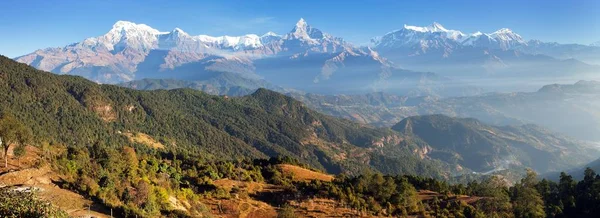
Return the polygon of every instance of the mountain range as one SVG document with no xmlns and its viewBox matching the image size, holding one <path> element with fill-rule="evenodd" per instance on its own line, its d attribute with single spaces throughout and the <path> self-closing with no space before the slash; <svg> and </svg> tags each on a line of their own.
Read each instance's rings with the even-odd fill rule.
<svg viewBox="0 0 600 218">
<path fill-rule="evenodd" d="M 467 120 L 439 115 L 407 118 L 392 128 L 375 128 L 316 112 L 293 98 L 262 88 L 245 97 L 227 97 L 211 95 L 192 89 L 142 91 L 111 85 L 100 85 L 80 77 L 51 74 L 0 56 L 0 111 L 10 113 L 31 128 L 37 140 L 77 147 L 88 147 L 93 150 L 95 144 L 108 144 L 118 146 L 130 143 L 128 135 L 143 135 L 170 149 L 184 149 L 189 154 L 212 160 L 285 156 L 293 157 L 313 167 L 333 173 L 345 172 L 351 174 L 369 170 L 393 174 L 416 174 L 447 178 L 457 175 L 493 170 L 504 165 L 503 160 L 509 158 L 515 166 L 533 168 L 541 172 L 570 168 L 591 161 L 598 152 L 584 143 L 561 136 L 536 126 L 497 127 L 488 125 L 472 119 Z M 535 159 L 541 155 L 548 158 Z M 460 150 L 457 146 L 469 147 Z"/>
<path fill-rule="evenodd" d="M 599 47 L 569 44 L 545 43 L 535 40 L 526 40 L 514 31 L 504 28 L 489 34 L 478 32 L 470 34 L 448 29 L 438 23 L 425 27 L 405 26 L 373 40 L 374 47 L 358 47 L 311 26 L 301 18 L 288 33 L 281 35 L 271 32 L 262 35 L 224 36 L 191 35 L 178 28 L 168 32 L 162 32 L 143 24 L 119 21 L 105 35 L 91 38 L 65 47 L 40 50 L 15 59 L 35 67 L 56 73 L 80 75 L 97 82 L 106 83 L 118 83 L 122 86 L 144 90 L 190 88 L 201 90 L 211 94 L 234 96 L 249 95 L 259 88 L 266 88 L 288 94 L 321 112 L 373 125 L 389 127 L 409 116 L 435 114 L 476 118 L 489 123 L 499 125 L 535 123 L 579 139 L 596 140 L 595 131 L 600 128 L 597 120 L 595 98 L 588 93 L 537 92 L 481 95 L 483 90 L 452 77 L 483 67 L 492 60 L 507 63 L 527 62 L 530 67 L 517 64 L 519 69 L 506 68 L 511 74 L 523 72 L 518 78 L 521 82 L 538 73 L 548 74 L 536 78 L 566 73 L 577 74 L 595 66 L 575 59 L 557 59 L 552 56 L 568 56 L 570 51 L 580 54 L 595 54 Z M 461 69 L 450 76 L 406 70 L 397 67 L 415 68 L 421 58 L 425 67 L 440 73 L 466 63 L 476 63 L 479 67 Z M 407 66 L 394 58 L 406 54 Z M 485 54 L 486 58 L 479 58 L 470 54 Z M 545 119 L 549 115 L 556 119 Z"/>
<path fill-rule="evenodd" d="M 475 78 L 494 78 L 500 76 L 519 76 L 523 81 L 531 77 L 566 76 L 580 75 L 598 70 L 595 62 L 600 56 L 600 47 L 571 44 L 547 43 L 536 40 L 525 40 L 518 34 L 506 28 L 488 34 L 479 32 L 467 34 L 457 30 L 450 30 L 438 23 L 423 27 L 405 25 L 403 28 L 372 39 L 372 46 L 355 46 L 339 37 L 333 36 L 309 25 L 304 19 L 300 19 L 289 32 L 281 35 L 271 32 L 260 35 L 224 36 L 191 35 L 178 28 L 166 32 L 155 29 L 147 25 L 118 20 L 105 35 L 90 38 L 61 48 L 46 48 L 15 58 L 20 62 L 26 63 L 39 69 L 61 74 L 79 75 L 100 83 L 121 83 L 144 79 L 174 79 L 208 84 L 207 78 L 240 76 L 241 84 L 229 84 L 210 83 L 215 89 L 226 90 L 237 87 L 254 90 L 258 87 L 277 87 L 321 94 L 357 94 L 382 91 L 402 95 L 464 96 L 482 93 L 482 84 L 469 80 Z"/>
<path fill-rule="evenodd" d="M 145 25 L 122 21 L 116 22 L 108 33 L 60 48 L 47 48 L 15 59 L 20 62 L 26 63 L 40 69 L 62 74 L 79 75 L 100 83 L 118 83 L 147 78 L 158 79 L 175 79 L 191 81 L 203 80 L 206 76 L 221 73 L 233 73 L 237 76 L 254 80 L 264 80 L 277 86 L 321 93 L 345 92 L 352 93 L 386 89 L 395 92 L 409 92 L 433 94 L 432 90 L 442 90 L 438 93 L 452 93 L 477 92 L 477 89 L 462 87 L 445 87 L 444 83 L 449 79 L 430 73 L 414 72 L 393 67 L 391 63 L 371 49 L 356 47 L 338 37 L 332 36 L 307 24 L 304 20 L 300 19 L 288 34 L 280 35 L 270 32 L 260 36 L 252 34 L 234 37 L 228 36 L 215 37 L 204 35 L 192 36 L 178 28 L 168 32 L 162 32 Z M 243 86 L 238 83 L 233 86 Z"/>
<path fill-rule="evenodd" d="M 391 126 L 407 117 L 420 115 L 441 114 L 456 117 L 468 117 L 475 118 L 487 123 L 497 125 L 513 125 L 536 124 L 578 139 L 596 141 L 600 139 L 597 134 L 600 129 L 600 100 L 600 83 L 593 81 L 582 81 L 571 84 L 556 84 L 546 85 L 533 92 L 490 93 L 472 96 L 443 98 L 432 96 L 411 97 L 384 93 L 374 93 L 355 95 L 327 95 L 291 93 L 287 94 L 301 101 L 318 111 L 331 115 L 341 117 L 359 122 L 382 127 Z"/>
<path fill-rule="evenodd" d="M 569 76 L 597 72 L 600 58 L 600 47 L 572 44 L 563 44 L 533 40 L 526 40 L 518 34 L 507 28 L 503 28 L 491 33 L 476 32 L 471 34 L 466 34 L 460 31 L 447 29 L 438 23 L 434 23 L 429 26 L 421 27 L 406 25 L 401 29 L 390 32 L 382 36 L 372 39 L 373 49 L 379 52 L 382 56 L 404 68 L 422 71 L 430 71 L 445 75 L 474 77 L 478 78 L 491 76 L 496 77 L 518 76 L 518 78 L 523 79 L 557 76 Z"/>
<path fill-rule="evenodd" d="M 261 87 L 288 94 L 321 112 L 377 126 L 389 127 L 407 117 L 419 115 L 440 114 L 463 117 L 473 117 L 494 125 L 519 125 L 534 123 L 579 139 L 596 140 L 595 131 L 600 128 L 595 113 L 597 106 L 593 93 L 562 92 L 565 88 L 554 88 L 558 91 L 546 92 L 553 87 L 547 87 L 537 92 L 500 94 L 484 94 L 478 79 L 485 78 L 496 84 L 499 77 L 512 75 L 525 85 L 529 79 L 563 76 L 579 76 L 598 69 L 593 63 L 600 47 L 582 45 L 551 43 L 525 39 L 510 29 L 503 28 L 491 33 L 478 32 L 470 34 L 446 28 L 437 22 L 425 27 L 407 26 L 374 39 L 371 47 L 359 47 L 311 26 L 301 18 L 289 32 L 281 35 L 271 32 L 262 35 L 224 36 L 191 35 L 178 28 L 165 32 L 154 29 L 146 25 L 123 21 L 116 22 L 106 34 L 59 48 L 42 49 L 15 59 L 40 69 L 60 74 L 78 75 L 99 83 L 115 83 L 125 87 L 145 90 L 191 88 L 218 95 L 239 96 L 251 94 Z"/>
<path fill-rule="evenodd" d="M 356 45 L 314 27 L 301 18 L 290 30 L 282 34 L 274 33 L 214 36 L 190 34 L 179 28 L 167 31 L 127 21 L 117 21 L 105 34 L 56 48 L 44 48 L 13 59 L 0 55 L 0 121 L 14 128 L 2 137 L 18 142 L 5 144 L 5 165 L 6 195 L 21 189 L 33 199 L 49 200 L 60 207 L 64 204 L 56 194 L 80 200 L 63 210 L 79 214 L 84 206 L 112 215 L 114 210 L 118 216 L 205 216 L 205 214 L 292 217 L 301 214 L 314 217 L 355 215 L 363 216 L 502 217 L 591 216 L 600 210 L 597 197 L 599 176 L 587 169 L 585 179 L 577 183 L 562 175 L 560 183 L 536 180 L 536 172 L 547 178 L 557 178 L 557 172 L 566 171 L 580 178 L 584 167 L 600 170 L 600 82 L 593 80 L 600 69 L 600 42 L 587 45 L 549 42 L 526 38 L 505 27 L 489 33 L 452 30 L 436 22 L 428 26 L 407 25 L 372 39 L 369 45 Z M 27 192 L 39 189 L 44 195 Z M 315 209 L 314 202 L 326 206 Z"/>
</svg>

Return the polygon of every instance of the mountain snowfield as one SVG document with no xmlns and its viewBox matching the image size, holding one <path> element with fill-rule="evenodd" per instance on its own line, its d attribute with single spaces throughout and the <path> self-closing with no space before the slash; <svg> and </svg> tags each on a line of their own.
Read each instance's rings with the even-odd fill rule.
<svg viewBox="0 0 600 218">
<path fill-rule="evenodd" d="M 164 48 L 166 49 L 178 45 L 183 42 L 193 42 L 206 48 L 215 47 L 237 50 L 248 48 L 255 48 L 262 47 L 261 37 L 254 34 L 249 34 L 241 36 L 218 36 L 218 37 L 203 35 L 192 36 L 185 32 L 180 28 L 176 28 L 169 32 L 162 32 L 144 24 L 137 24 L 126 21 L 117 21 L 109 32 L 102 36 L 89 38 L 83 41 L 83 45 L 90 48 L 95 48 L 102 47 L 112 51 L 118 50 L 124 48 L 128 48 L 147 51 L 154 49 Z M 268 37 L 270 36 L 281 37 L 276 34 L 271 32 L 262 37 Z"/>
<path fill-rule="evenodd" d="M 155 29 L 147 25 L 124 21 L 117 21 L 105 35 L 90 38 L 59 48 L 47 48 L 16 58 L 17 61 L 31 65 L 39 69 L 61 74 L 79 75 L 100 83 L 119 83 L 148 78 L 159 79 L 173 79 L 189 81 L 208 80 L 213 81 L 212 88 L 241 86 L 241 88 L 252 89 L 270 83 L 276 86 L 324 94 L 359 93 L 386 91 L 398 94 L 425 95 L 468 95 L 480 92 L 475 88 L 459 81 L 446 78 L 466 75 L 479 77 L 505 75 L 554 75 L 578 73 L 598 69 L 582 61 L 595 60 L 600 56 L 600 47 L 546 43 L 535 40 L 527 41 L 507 27 L 491 33 L 478 32 L 470 34 L 446 28 L 439 23 L 424 27 L 406 25 L 401 29 L 393 31 L 372 40 L 372 47 L 358 47 L 338 37 L 333 36 L 309 25 L 304 19 L 300 19 L 289 32 L 281 35 L 273 32 L 232 36 L 191 35 L 179 28 L 166 32 Z M 232 83 L 232 75 L 243 77 L 244 84 Z M 404 69 L 414 70 L 433 73 L 420 73 Z M 257 81 L 253 84 L 248 84 L 248 79 Z"/>
</svg>

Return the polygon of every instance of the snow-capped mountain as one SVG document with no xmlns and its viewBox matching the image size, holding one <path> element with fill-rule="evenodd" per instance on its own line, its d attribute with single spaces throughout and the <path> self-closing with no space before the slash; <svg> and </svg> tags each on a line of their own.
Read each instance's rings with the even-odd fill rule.
<svg viewBox="0 0 600 218">
<path fill-rule="evenodd" d="M 591 45 L 589 46 L 600 47 L 600 41 L 593 43 L 589 44 Z"/>
<path fill-rule="evenodd" d="M 470 35 L 467 39 L 461 42 L 461 45 L 466 46 L 480 47 L 487 48 L 507 50 L 516 48 L 524 46 L 527 46 L 527 42 L 518 34 L 507 28 L 504 28 L 488 34 L 480 32 L 479 31 Z"/>
<path fill-rule="evenodd" d="M 507 28 L 503 28 L 491 33 L 478 32 L 466 34 L 458 30 L 452 30 L 444 27 L 437 22 L 429 26 L 421 27 L 405 25 L 402 29 L 393 31 L 372 40 L 373 49 L 392 62 L 405 68 L 423 71 L 431 71 L 445 75 L 453 76 L 528 75 L 560 75 L 593 72 L 599 68 L 588 64 L 595 64 L 600 61 L 600 50 L 596 47 L 580 45 L 567 45 L 555 43 L 545 43 L 533 40 L 528 42 L 518 34 Z"/>
<path fill-rule="evenodd" d="M 263 35 L 249 34 L 241 36 L 226 36 L 190 35 L 178 27 L 169 32 L 165 32 L 154 29 L 144 24 L 137 24 L 126 21 L 117 21 L 110 30 L 102 36 L 87 38 L 81 42 L 68 45 L 62 48 L 51 48 L 40 50 L 17 58 L 18 61 L 32 65 L 40 69 L 57 73 L 66 74 L 64 73 L 83 75 L 96 81 L 106 83 L 130 81 L 135 78 L 138 66 L 148 59 L 149 55 L 153 57 L 159 52 L 165 56 L 158 70 L 172 69 L 185 64 L 216 56 L 223 58 L 237 60 L 256 59 L 284 52 L 292 54 L 303 52 L 307 50 L 314 52 L 338 52 L 354 48 L 342 40 L 323 33 L 320 30 L 310 27 L 302 18 L 290 33 L 283 36 L 270 32 Z"/>
<path fill-rule="evenodd" d="M 410 47 L 419 46 L 423 48 L 435 47 L 439 47 L 453 43 L 463 41 L 467 36 L 462 32 L 454 30 L 448 30 L 438 23 L 433 23 L 432 25 L 425 27 L 421 27 L 404 25 L 404 28 L 390 32 L 381 37 L 378 37 L 372 40 L 375 48 L 382 47 L 389 48 Z"/>
<path fill-rule="evenodd" d="M 518 34 L 507 28 L 503 28 L 499 30 L 488 35 L 498 43 L 499 48 L 506 50 L 515 48 L 519 46 L 527 46 L 527 44 L 525 40 Z"/>
<path fill-rule="evenodd" d="M 324 34 L 319 29 L 313 28 L 307 24 L 305 20 L 302 17 L 296 24 L 295 26 L 290 33 L 286 34 L 285 39 L 295 39 L 299 40 L 304 41 L 310 44 L 318 43 L 317 40 L 325 38 Z"/>
<path fill-rule="evenodd" d="M 166 78 L 193 81 L 197 80 L 228 81 L 214 86 L 243 86 L 249 84 L 248 80 L 262 80 L 245 88 L 250 88 L 266 82 L 279 86 L 321 93 L 350 93 L 389 90 L 422 94 L 432 94 L 444 89 L 440 81 L 445 80 L 431 73 L 420 73 L 397 69 L 388 61 L 372 49 L 356 47 L 340 38 L 331 35 L 309 25 L 304 19 L 300 19 L 288 33 L 280 35 L 273 32 L 268 32 L 262 35 L 250 34 L 239 36 L 222 36 L 192 35 L 179 28 L 168 31 L 160 31 L 144 24 L 137 24 L 125 21 L 117 21 L 105 35 L 90 38 L 61 48 L 42 49 L 15 59 L 40 69 L 57 73 L 79 75 L 101 83 L 118 83 L 147 78 L 162 79 Z M 455 39 L 463 35 L 450 32 L 446 35 Z M 216 72 L 227 73 L 227 80 L 217 79 L 222 76 Z M 441 26 L 433 27 L 431 31 L 445 30 Z M 245 78 L 239 80 L 231 79 L 233 74 Z M 239 84 L 234 84 L 230 81 L 245 81 Z M 468 94 L 461 87 L 459 93 Z M 443 91 L 445 95 L 452 91 Z M 396 86 L 403 86 L 399 90 Z"/>
<path fill-rule="evenodd" d="M 163 34 L 169 34 L 167 33 L 163 33 L 144 24 L 136 24 L 124 21 L 117 21 L 109 32 L 102 36 L 89 38 L 80 43 L 77 43 L 76 46 L 86 47 L 92 49 L 106 49 L 109 51 L 119 52 L 127 48 L 143 51 L 149 51 L 157 46 L 158 39 L 158 35 Z"/>
<path fill-rule="evenodd" d="M 252 49 L 261 47 L 262 45 L 260 37 L 254 34 L 250 34 L 241 36 L 222 36 L 216 37 L 204 35 L 192 36 L 185 32 L 180 28 L 176 28 L 169 32 L 162 32 L 152 28 L 144 24 L 137 24 L 126 21 L 119 21 L 114 24 L 112 29 L 105 35 L 98 37 L 89 38 L 83 41 L 83 45 L 92 48 L 99 46 L 103 46 L 110 51 L 119 51 L 124 48 L 134 49 L 146 52 L 153 49 L 164 48 L 172 48 L 168 46 L 178 45 L 182 43 L 201 45 L 205 47 L 213 47 L 226 48 L 236 50 L 248 48 Z"/>
<path fill-rule="evenodd" d="M 145 61 L 151 53 L 161 50 L 165 57 L 158 70 L 171 69 L 184 64 L 194 62 L 218 54 L 222 55 L 239 56 L 245 58 L 251 56 L 248 54 L 270 54 L 275 53 L 262 45 L 261 38 L 253 34 L 241 36 L 225 36 L 215 37 L 203 35 L 192 36 L 178 28 L 168 32 L 162 32 L 143 24 L 137 24 L 125 21 L 117 21 L 106 34 L 97 37 L 87 38 L 81 42 L 68 45 L 62 48 L 50 48 L 36 51 L 30 54 L 19 57 L 16 60 L 33 66 L 40 69 L 57 73 L 81 75 L 98 82 L 109 83 L 129 81 L 135 79 L 138 65 Z"/>
<path fill-rule="evenodd" d="M 460 31 L 447 29 L 437 22 L 425 27 L 422 27 L 406 25 L 401 29 L 390 32 L 381 37 L 377 37 L 372 40 L 375 48 L 386 48 L 384 49 L 406 47 L 413 48 L 418 47 L 422 50 L 426 50 L 429 48 L 454 48 L 460 46 L 486 47 L 497 48 L 505 50 L 511 49 L 518 46 L 522 46 L 527 44 L 525 40 L 519 35 L 507 28 L 503 28 L 499 30 L 489 34 L 478 32 L 470 34 L 466 34 Z"/>
</svg>

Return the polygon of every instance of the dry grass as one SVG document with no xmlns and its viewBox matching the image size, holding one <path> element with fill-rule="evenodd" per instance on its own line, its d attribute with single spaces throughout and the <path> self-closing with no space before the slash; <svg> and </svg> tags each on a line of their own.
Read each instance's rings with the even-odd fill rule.
<svg viewBox="0 0 600 218">
<path fill-rule="evenodd" d="M 38 196 L 42 199 L 50 202 L 54 205 L 64 210 L 72 216 L 76 217 L 80 217 L 88 215 L 92 215 L 96 217 L 110 217 L 106 215 L 98 212 L 98 210 L 108 212 L 105 208 L 100 208 L 100 206 L 95 204 L 91 201 L 78 194 L 68 190 L 62 189 L 57 186 L 53 184 L 40 184 L 32 186 L 34 187 L 39 188 Z M 88 213 L 88 205 L 92 205 L 92 207 Z"/>
<path fill-rule="evenodd" d="M 422 201 L 426 201 L 434 199 L 434 197 L 438 197 L 439 198 L 443 197 L 443 195 L 433 191 L 425 190 L 419 190 L 418 194 L 418 198 Z M 449 199 L 453 199 L 462 201 L 468 204 L 472 204 L 484 197 L 471 196 L 463 195 L 448 195 Z"/>
<path fill-rule="evenodd" d="M 40 158 L 41 153 L 39 149 L 33 146 L 26 146 L 25 149 L 26 150 L 25 155 L 17 159 L 14 157 L 13 152 L 16 145 L 11 145 L 8 151 L 8 168 L 4 168 L 4 151 L 0 152 L 0 171 L 5 172 L 17 170 L 30 167 L 34 165 Z"/>
<path fill-rule="evenodd" d="M 315 198 L 299 202 L 295 201 L 290 202 L 290 205 L 294 207 L 294 213 L 299 217 L 376 217 L 367 213 L 352 209 L 348 208 L 344 205 L 339 204 L 339 202 L 329 199 Z"/>
<path fill-rule="evenodd" d="M 334 176 L 327 174 L 319 172 L 314 171 L 297 166 L 286 164 L 281 164 L 277 166 L 284 174 L 292 176 L 293 179 L 299 181 L 319 180 L 328 182 L 333 180 Z"/>
<path fill-rule="evenodd" d="M 123 135 L 127 136 L 132 143 L 140 143 L 156 149 L 164 149 L 165 147 L 163 144 L 154 139 L 150 136 L 146 134 L 142 133 L 136 133 L 126 132 L 128 133 L 123 133 Z"/>
<path fill-rule="evenodd" d="M 267 203 L 255 200 L 251 198 L 243 198 L 221 199 L 213 199 L 203 199 L 202 202 L 210 208 L 212 214 L 216 215 L 216 217 L 227 217 L 252 218 L 258 218 L 277 217 L 277 213 L 275 208 Z"/>
<path fill-rule="evenodd" d="M 277 217 L 277 211 L 274 207 L 264 202 L 251 198 L 250 195 L 262 192 L 276 192 L 281 191 L 281 188 L 277 186 L 269 184 L 256 182 L 247 182 L 228 179 L 221 179 L 213 182 L 213 184 L 230 192 L 234 187 L 244 192 L 248 193 L 248 195 L 233 195 L 231 199 L 218 199 L 214 198 L 208 199 L 203 199 L 202 203 L 206 204 L 210 209 L 211 213 L 219 217 L 263 218 L 270 217 Z"/>
<path fill-rule="evenodd" d="M 111 122 L 116 120 L 116 114 L 113 109 L 113 107 L 109 104 L 102 104 L 104 105 L 100 105 L 92 106 L 91 108 L 103 121 L 107 122 Z"/>
<path fill-rule="evenodd" d="M 10 186 L 27 185 L 48 184 L 52 183 L 52 179 L 57 178 L 55 174 L 51 172 L 49 167 L 45 167 L 40 169 L 32 168 L 17 171 L 9 172 L 5 173 L 0 176 L 0 186 Z"/>
<path fill-rule="evenodd" d="M 241 190 L 245 190 L 249 194 L 254 194 L 260 192 L 269 191 L 271 192 L 276 191 L 280 191 L 281 189 L 280 187 L 270 184 L 255 182 L 247 182 L 228 179 L 221 179 L 213 182 L 214 185 L 224 189 L 228 191 L 230 191 L 235 187 Z"/>
</svg>

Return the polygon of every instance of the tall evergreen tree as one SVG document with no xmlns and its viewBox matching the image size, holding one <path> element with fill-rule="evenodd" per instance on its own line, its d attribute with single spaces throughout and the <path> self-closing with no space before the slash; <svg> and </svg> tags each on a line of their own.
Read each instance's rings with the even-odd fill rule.
<svg viewBox="0 0 600 218">
<path fill-rule="evenodd" d="M 525 177 L 518 183 L 512 188 L 513 196 L 513 208 L 515 217 L 532 218 L 541 218 L 546 217 L 545 209 L 544 204 L 542 197 L 536 188 L 537 181 L 537 177 L 536 173 L 532 169 L 528 169 Z"/>
<path fill-rule="evenodd" d="M 487 217 L 493 217 L 497 218 L 504 217 L 513 217 L 512 210 L 512 206 L 510 202 L 510 198 L 507 192 L 507 185 L 505 181 L 501 178 L 497 176 L 492 176 L 484 181 L 476 187 L 473 194 L 477 196 L 484 197 L 476 203 L 476 207 L 480 209 L 485 213 Z"/>
</svg>

